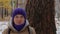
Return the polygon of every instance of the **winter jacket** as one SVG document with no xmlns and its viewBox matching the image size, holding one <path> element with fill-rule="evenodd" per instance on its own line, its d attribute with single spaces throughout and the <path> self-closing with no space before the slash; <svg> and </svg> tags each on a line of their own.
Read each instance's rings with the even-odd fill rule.
<svg viewBox="0 0 60 34">
<path fill-rule="evenodd" d="M 28 20 L 26 20 L 26 24 L 25 25 L 21 31 L 17 31 L 13 26 L 12 24 L 12 20 L 10 20 L 10 22 L 8 24 L 8 28 L 7 28 L 1 33 L 4 34 L 36 34 L 35 29 L 33 27 L 29 26 L 29 24 Z"/>
</svg>

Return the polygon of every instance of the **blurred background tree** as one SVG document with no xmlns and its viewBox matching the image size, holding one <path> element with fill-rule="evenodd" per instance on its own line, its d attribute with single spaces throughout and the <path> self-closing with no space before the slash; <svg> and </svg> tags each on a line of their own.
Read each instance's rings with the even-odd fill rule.
<svg viewBox="0 0 60 34">
<path fill-rule="evenodd" d="M 9 20 L 9 16 L 10 18 L 13 10 L 13 9 L 18 8 L 24 8 L 25 10 L 26 0 L 0 0 L 0 14 L 1 18 L 0 16 L 0 21 L 3 21 L 7 19 L 8 20 Z"/>
<path fill-rule="evenodd" d="M 0 0 L 0 17 L 1 15 L 0 20 L 4 20 L 4 18 L 10 14 L 11 10 L 11 8 L 12 8 L 10 4 L 11 0 Z"/>
<path fill-rule="evenodd" d="M 27 18 L 28 18 L 31 25 L 31 26 L 35 28 L 37 34 L 56 34 L 56 30 L 55 21 L 55 3 L 54 5 L 55 1 L 54 3 L 55 0 L 27 0 L 26 8 L 27 14 Z"/>
</svg>

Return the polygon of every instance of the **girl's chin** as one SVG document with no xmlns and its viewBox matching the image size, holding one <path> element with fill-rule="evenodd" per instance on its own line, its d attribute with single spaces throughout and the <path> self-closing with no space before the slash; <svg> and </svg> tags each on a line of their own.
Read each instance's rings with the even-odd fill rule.
<svg viewBox="0 0 60 34">
<path fill-rule="evenodd" d="M 24 23 L 15 23 L 16 25 L 20 25 Z"/>
</svg>

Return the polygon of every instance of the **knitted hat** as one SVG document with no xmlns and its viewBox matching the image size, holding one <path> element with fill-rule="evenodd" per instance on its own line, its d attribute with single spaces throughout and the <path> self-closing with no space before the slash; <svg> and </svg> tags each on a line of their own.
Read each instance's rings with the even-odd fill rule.
<svg viewBox="0 0 60 34">
<path fill-rule="evenodd" d="M 20 8 L 16 8 L 13 12 L 12 14 L 12 18 L 13 20 L 15 16 L 19 14 L 24 16 L 25 20 L 26 18 L 26 11 L 24 9 Z"/>
</svg>

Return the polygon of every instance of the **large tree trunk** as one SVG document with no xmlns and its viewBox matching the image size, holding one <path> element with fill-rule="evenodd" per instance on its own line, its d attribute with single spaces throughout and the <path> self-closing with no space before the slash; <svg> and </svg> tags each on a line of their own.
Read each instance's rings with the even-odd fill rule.
<svg viewBox="0 0 60 34">
<path fill-rule="evenodd" d="M 26 5 L 27 17 L 28 18 L 31 25 L 32 26 L 35 28 L 37 34 L 56 34 L 56 30 L 55 21 L 54 17 L 55 19 L 55 11 L 54 0 L 28 0 Z"/>
</svg>

